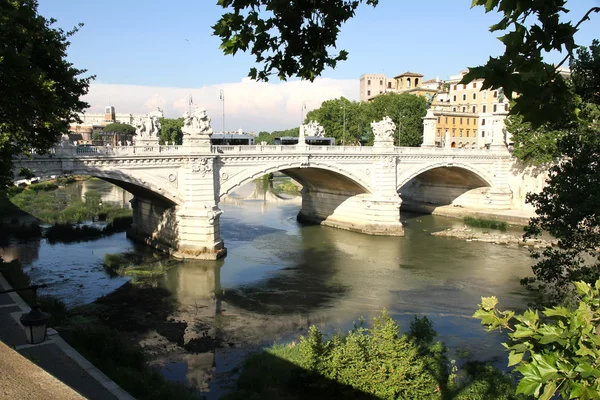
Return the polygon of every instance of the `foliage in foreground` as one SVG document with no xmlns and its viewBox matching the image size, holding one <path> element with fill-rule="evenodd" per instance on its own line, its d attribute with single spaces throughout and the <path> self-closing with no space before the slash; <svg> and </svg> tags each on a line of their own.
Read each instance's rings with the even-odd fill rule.
<svg viewBox="0 0 600 400">
<path fill-rule="evenodd" d="M 466 225 L 470 226 L 483 228 L 496 229 L 502 231 L 507 231 L 508 225 L 506 222 L 493 220 L 483 219 L 472 217 L 464 217 L 463 221 Z"/>
<path fill-rule="evenodd" d="M 226 399 L 291 399 L 314 398 L 318 399 L 341 398 L 385 399 L 487 399 L 492 398 L 512 400 L 517 398 L 512 380 L 495 368 L 482 364 L 467 372 L 468 380 L 459 383 L 454 374 L 449 374 L 444 346 L 441 342 L 433 343 L 436 333 L 427 317 L 415 317 L 408 334 L 400 335 L 398 326 L 385 312 L 374 320 L 373 328 L 365 328 L 362 322 L 344 337 L 337 335 L 326 341 L 318 327 L 311 326 L 307 336 L 301 338 L 300 343 L 278 344 L 248 358 L 244 365 L 239 381 L 239 390 L 227 396 Z"/>
<path fill-rule="evenodd" d="M 577 309 L 557 306 L 542 311 L 543 317 L 536 311 L 529 310 L 520 316 L 511 311 L 500 311 L 496 309 L 498 300 L 494 297 L 483 298 L 478 310 L 474 314 L 489 331 L 500 328 L 509 330 L 510 341 L 503 345 L 510 351 L 508 366 L 518 366 L 514 369 L 523 375 L 517 387 L 517 392 L 547 400 L 553 398 L 556 392 L 563 398 L 600 399 L 600 329 L 598 323 L 600 319 L 600 279 L 592 286 L 584 282 L 578 282 L 574 284 L 580 299 Z M 516 321 L 512 327 L 513 317 Z"/>
</svg>

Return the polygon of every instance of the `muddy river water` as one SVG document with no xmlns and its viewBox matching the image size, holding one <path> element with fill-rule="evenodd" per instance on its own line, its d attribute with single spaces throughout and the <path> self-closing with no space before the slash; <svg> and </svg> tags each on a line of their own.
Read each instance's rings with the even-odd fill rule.
<svg viewBox="0 0 600 400">
<path fill-rule="evenodd" d="M 361 315 L 368 321 L 386 308 L 405 331 L 415 314 L 429 316 L 440 338 L 449 346 L 451 358 L 494 360 L 496 365 L 504 367 L 506 358 L 500 333 L 486 333 L 477 320 L 470 318 L 482 296 L 498 295 L 501 308 L 523 309 L 529 299 L 527 293 L 519 284 L 519 279 L 530 274 L 531 261 L 526 250 L 479 242 L 469 242 L 432 236 L 431 232 L 462 226 L 461 220 L 428 215 L 402 214 L 406 235 L 402 237 L 384 237 L 370 236 L 319 226 L 302 226 L 296 220 L 301 200 L 297 197 L 280 198 L 258 182 L 244 186 L 222 202 L 221 232 L 228 250 L 227 258 L 216 261 L 186 261 L 166 273 L 156 284 L 168 291 L 178 302 L 169 320 L 186 323 L 182 343 L 172 343 L 155 330 L 146 331 L 135 338 L 147 351 L 152 361 L 167 378 L 196 387 L 210 398 L 216 398 L 235 384 L 236 372 L 240 362 L 249 352 L 277 341 L 295 340 L 313 323 L 327 331 L 348 331 Z M 104 254 L 139 250 L 123 233 L 88 242 L 69 244 L 49 244 L 45 240 L 14 244 L 1 250 L 4 259 L 21 258 L 34 283 L 48 283 L 47 293 L 61 298 L 70 306 L 89 303 L 116 290 L 129 279 L 123 277 L 109 278 L 102 266 Z M 102 193 L 104 201 L 115 201 L 127 206 L 128 195 L 101 180 L 86 183 Z M 185 343 L 197 343 L 208 338 L 213 340 L 211 350 L 201 352 Z M 71 190 L 85 191 L 78 185 Z"/>
</svg>

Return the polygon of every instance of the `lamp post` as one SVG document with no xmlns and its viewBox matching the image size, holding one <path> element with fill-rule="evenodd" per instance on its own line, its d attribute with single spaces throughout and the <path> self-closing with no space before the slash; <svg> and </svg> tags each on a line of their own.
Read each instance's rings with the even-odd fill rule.
<svg viewBox="0 0 600 400">
<path fill-rule="evenodd" d="M 342 103 L 343 113 L 343 131 L 342 144 L 344 147 L 345 143 L 345 136 L 346 120 L 345 103 L 345 102 Z"/>
<path fill-rule="evenodd" d="M 32 307 L 29 313 L 24 314 L 20 317 L 20 321 L 25 329 L 26 339 L 28 344 L 35 344 L 42 343 L 46 338 L 46 330 L 50 315 L 50 314 L 41 311 L 37 302 L 37 289 L 46 287 L 47 285 L 44 284 L 40 285 L 33 285 L 29 287 L 20 288 L 0 291 L 1 294 L 24 291 L 29 290 L 33 290 L 34 294 L 34 299 Z"/>
<path fill-rule="evenodd" d="M 220 99 L 222 102 L 222 128 L 224 134 L 225 132 L 225 98 L 224 91 L 222 88 L 220 91 Z"/>
<path fill-rule="evenodd" d="M 304 121 L 304 110 L 306 110 L 306 101 L 303 101 L 301 107 L 301 120 L 300 125 L 303 125 Z"/>
<path fill-rule="evenodd" d="M 402 121 L 403 113 L 401 109 L 399 112 L 398 130 L 398 147 L 400 147 L 400 139 L 401 135 Z"/>
</svg>

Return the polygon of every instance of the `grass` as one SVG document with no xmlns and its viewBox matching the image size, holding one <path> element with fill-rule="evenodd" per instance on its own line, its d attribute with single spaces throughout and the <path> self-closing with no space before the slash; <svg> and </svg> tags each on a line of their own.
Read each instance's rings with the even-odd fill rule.
<svg viewBox="0 0 600 400">
<path fill-rule="evenodd" d="M 161 254 L 153 253 L 144 255 L 137 253 L 129 252 L 118 254 L 105 254 L 103 266 L 106 272 L 111 276 L 130 276 L 133 278 L 132 283 L 144 286 L 143 285 L 162 275 L 168 270 L 178 265 L 181 261 L 170 258 Z"/>
<path fill-rule="evenodd" d="M 472 217 L 464 217 L 463 221 L 465 225 L 475 227 L 491 229 L 494 229 L 502 231 L 507 231 L 508 225 L 506 222 L 494 220 L 483 219 Z"/>
</svg>

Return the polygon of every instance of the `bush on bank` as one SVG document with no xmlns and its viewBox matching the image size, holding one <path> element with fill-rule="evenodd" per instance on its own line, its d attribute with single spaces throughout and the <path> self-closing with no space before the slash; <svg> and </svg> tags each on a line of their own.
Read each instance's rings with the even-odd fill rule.
<svg viewBox="0 0 600 400">
<path fill-rule="evenodd" d="M 502 231 L 507 231 L 508 225 L 506 222 L 493 220 L 483 219 L 472 217 L 468 217 L 464 217 L 463 221 L 465 225 L 475 227 L 492 229 L 496 229 Z"/>
<path fill-rule="evenodd" d="M 449 368 L 445 346 L 440 342 L 434 343 L 435 332 L 428 318 L 415 318 L 409 333 L 401 335 L 397 323 L 392 320 L 384 310 L 383 314 L 375 319 L 373 328 L 365 328 L 362 323 L 345 336 L 335 335 L 329 340 L 325 340 L 320 330 L 312 325 L 306 337 L 301 337 L 300 343 L 278 344 L 248 358 L 244 364 L 238 383 L 238 390 L 226 396 L 225 399 L 330 399 L 337 398 L 378 399 L 498 399 L 513 400 L 525 398 L 515 396 L 515 387 L 510 377 L 493 367 L 482 364 L 465 372 L 467 377 L 459 382 L 455 371 Z"/>
</svg>

